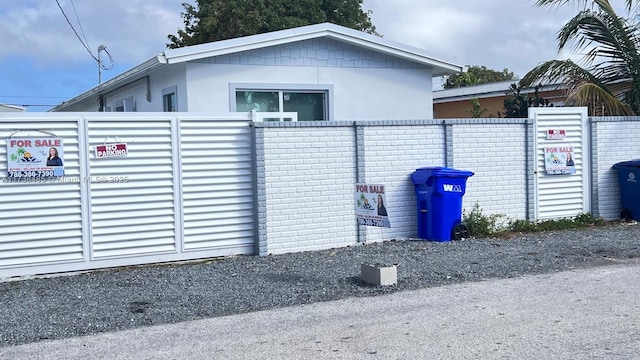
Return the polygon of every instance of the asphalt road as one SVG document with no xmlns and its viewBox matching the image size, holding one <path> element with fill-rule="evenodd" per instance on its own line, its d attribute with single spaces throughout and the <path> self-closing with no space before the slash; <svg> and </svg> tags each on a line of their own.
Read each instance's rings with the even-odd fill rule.
<svg viewBox="0 0 640 360">
<path fill-rule="evenodd" d="M 52 341 L 33 343 L 0 349 L 0 359 L 324 359 L 640 359 L 640 260 L 630 260 L 618 264 L 535 276 L 467 283 L 409 291 L 374 297 L 355 298 L 237 315 Z"/>
</svg>

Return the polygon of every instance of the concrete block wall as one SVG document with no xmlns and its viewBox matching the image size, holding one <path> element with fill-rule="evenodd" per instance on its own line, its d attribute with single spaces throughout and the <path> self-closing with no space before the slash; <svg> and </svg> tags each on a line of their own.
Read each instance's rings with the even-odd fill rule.
<svg viewBox="0 0 640 360">
<path fill-rule="evenodd" d="M 592 135 L 593 141 L 592 152 L 595 174 L 597 181 L 596 195 L 597 205 L 596 210 L 598 215 L 608 220 L 619 219 L 621 210 L 620 199 L 620 190 L 617 171 L 611 167 L 616 163 L 634 159 L 640 159 L 640 118 L 634 117 L 605 117 L 603 118 L 592 118 Z"/>
<path fill-rule="evenodd" d="M 255 123 L 256 137 L 259 254 L 263 255 L 341 247 L 359 243 L 417 236 L 416 197 L 410 174 L 418 168 L 426 166 L 445 166 L 472 171 L 476 174 L 469 178 L 462 208 L 469 211 L 478 203 L 484 214 L 503 214 L 509 219 L 531 219 L 531 210 L 535 204 L 532 169 L 536 167 L 532 138 L 532 122 L 527 119 L 459 119 L 455 120 L 419 120 L 336 122 Z M 614 163 L 640 157 L 640 118 L 592 118 L 593 192 L 593 213 L 611 220 L 619 218 L 620 207 L 617 174 L 611 167 Z M 358 182 L 385 185 L 391 228 L 359 227 L 356 220 L 354 184 Z"/>
<path fill-rule="evenodd" d="M 528 202 L 527 193 L 527 156 L 526 123 L 524 119 L 511 120 L 507 119 L 497 119 L 489 123 L 483 123 L 476 120 L 457 120 L 457 124 L 452 126 L 453 136 L 450 142 L 453 148 L 453 157 L 450 161 L 450 166 L 457 169 L 473 171 L 474 175 L 467 180 L 466 193 L 463 198 L 463 209 L 470 212 L 477 202 L 483 214 L 503 214 L 513 219 L 526 219 Z M 454 123 L 453 119 L 447 123 Z"/>
<path fill-rule="evenodd" d="M 267 244 L 260 250 L 260 254 L 275 254 L 326 249 L 351 245 L 357 242 L 357 227 L 354 202 L 354 189 L 356 168 L 354 128 L 347 126 L 321 126 L 333 123 L 319 122 L 318 126 L 292 127 L 281 127 L 267 128 L 263 135 L 263 168 L 264 187 L 263 201 L 259 201 L 258 206 L 264 214 L 266 239 L 260 239 L 260 243 Z"/>
<path fill-rule="evenodd" d="M 385 185 L 386 206 L 391 224 L 391 228 L 364 227 L 366 231 L 366 242 L 379 241 L 391 238 L 417 237 L 417 208 L 414 186 L 410 176 L 417 168 L 429 166 L 445 166 L 445 156 L 444 147 L 445 143 L 444 128 L 441 121 L 428 121 L 406 122 L 396 126 L 394 122 L 374 123 L 370 124 L 364 128 L 364 159 L 365 167 L 361 182 Z"/>
</svg>

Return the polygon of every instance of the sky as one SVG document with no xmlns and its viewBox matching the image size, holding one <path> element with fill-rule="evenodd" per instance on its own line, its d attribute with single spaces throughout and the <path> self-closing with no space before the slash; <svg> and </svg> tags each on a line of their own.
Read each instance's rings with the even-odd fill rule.
<svg viewBox="0 0 640 360">
<path fill-rule="evenodd" d="M 100 71 L 103 82 L 155 56 L 165 50 L 168 36 L 184 26 L 181 16 L 183 2 L 195 4 L 195 0 L 0 0 L 0 34 L 2 38 L 0 49 L 0 103 L 23 106 L 30 112 L 42 112 L 98 85 L 99 70 L 96 61 L 99 45 L 107 47 L 99 55 L 106 66 L 110 65 L 109 54 L 113 60 L 112 69 Z M 571 7 L 538 8 L 529 0 L 364 0 L 362 9 L 371 11 L 371 19 L 377 31 L 386 39 L 420 48 L 442 59 L 461 65 L 478 65 L 500 71 L 506 68 L 520 78 L 541 62 L 557 58 L 568 58 L 571 54 L 558 54 L 556 35 L 560 28 L 579 11 Z M 623 0 L 611 0 L 623 6 Z M 436 87 L 442 82 L 434 81 Z"/>
</svg>

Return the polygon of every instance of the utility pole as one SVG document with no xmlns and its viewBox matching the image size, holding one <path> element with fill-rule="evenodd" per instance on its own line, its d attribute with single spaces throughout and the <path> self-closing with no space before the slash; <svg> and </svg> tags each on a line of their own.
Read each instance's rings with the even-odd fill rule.
<svg viewBox="0 0 640 360">
<path fill-rule="evenodd" d="M 106 51 L 106 46 L 102 45 L 101 44 L 98 48 L 98 55 L 97 53 L 98 59 L 98 83 L 101 84 L 101 80 L 102 72 L 103 65 L 102 64 L 100 55 L 101 51 Z"/>
</svg>

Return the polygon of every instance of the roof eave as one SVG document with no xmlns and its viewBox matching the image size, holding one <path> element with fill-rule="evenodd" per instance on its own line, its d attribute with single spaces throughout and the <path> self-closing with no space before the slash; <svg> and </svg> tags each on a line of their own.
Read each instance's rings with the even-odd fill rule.
<svg viewBox="0 0 640 360">
<path fill-rule="evenodd" d="M 162 55 L 158 55 L 131 69 L 85 92 L 50 109 L 49 112 L 63 111 L 66 108 L 68 108 L 93 97 L 97 97 L 113 90 L 121 86 L 121 83 L 126 81 L 128 83 L 137 80 L 149 72 L 166 63 L 166 61 Z"/>
<path fill-rule="evenodd" d="M 0 104 L 0 107 L 2 107 L 14 110 L 17 112 L 21 111 L 25 111 L 25 108 L 21 106 L 5 104 Z"/>
<path fill-rule="evenodd" d="M 50 109 L 51 112 L 64 110 L 93 97 L 97 97 L 118 88 L 124 83 L 135 81 L 164 64 L 173 64 L 201 59 L 284 44 L 293 42 L 326 37 L 401 58 L 416 63 L 431 67 L 433 77 L 458 73 L 463 71 L 464 67 L 435 57 L 420 49 L 389 41 L 379 37 L 356 30 L 328 23 L 323 23 L 296 28 L 197 45 L 182 48 L 166 50 L 162 53 L 127 71 L 77 96 Z"/>
<path fill-rule="evenodd" d="M 325 23 L 296 28 L 226 40 L 183 48 L 166 50 L 163 54 L 169 64 L 191 61 L 209 57 L 213 57 L 285 44 L 293 42 L 323 38 L 329 38 L 367 48 L 383 53 L 405 59 L 409 61 L 433 67 L 433 76 L 443 76 L 462 72 L 464 67 L 432 56 L 419 49 L 392 42 L 360 31 Z"/>
<path fill-rule="evenodd" d="M 495 90 L 472 92 L 474 86 L 436 91 L 433 94 L 433 102 L 434 104 L 468 100 L 476 98 L 478 99 L 496 97 L 502 97 L 506 96 L 509 89 L 509 85 L 513 83 L 517 83 L 517 79 L 516 81 L 512 81 L 500 83 L 495 83 L 496 85 L 503 84 L 508 84 L 505 88 Z M 557 84 L 549 84 L 539 87 L 538 91 L 542 92 L 559 90 L 562 89 L 563 83 L 559 83 Z M 530 94 L 535 93 L 535 87 L 526 87 L 521 89 L 521 94 Z M 442 96 L 442 92 L 452 91 L 456 90 L 470 90 L 468 91 L 455 94 Z M 488 86 L 493 84 L 484 84 Z"/>
</svg>

